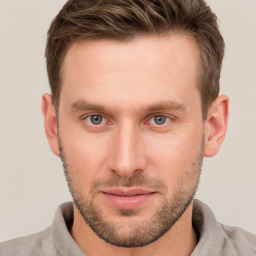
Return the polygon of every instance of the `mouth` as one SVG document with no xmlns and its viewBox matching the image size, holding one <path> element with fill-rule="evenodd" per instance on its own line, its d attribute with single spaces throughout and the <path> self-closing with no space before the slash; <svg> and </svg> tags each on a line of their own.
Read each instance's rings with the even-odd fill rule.
<svg viewBox="0 0 256 256">
<path fill-rule="evenodd" d="M 143 205 L 151 199 L 157 192 L 143 188 L 112 188 L 108 189 L 105 189 L 101 191 L 102 194 L 108 203 L 110 203 L 113 207 L 121 209 L 135 209 L 142 206 Z"/>
</svg>

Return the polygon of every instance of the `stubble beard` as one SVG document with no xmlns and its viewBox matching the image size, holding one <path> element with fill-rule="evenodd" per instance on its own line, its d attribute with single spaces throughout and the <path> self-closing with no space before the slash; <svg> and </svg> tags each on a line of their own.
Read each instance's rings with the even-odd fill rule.
<svg viewBox="0 0 256 256">
<path fill-rule="evenodd" d="M 140 173 L 136 173 L 129 178 L 120 177 L 116 174 L 108 180 L 103 180 L 95 182 L 91 189 L 91 195 L 82 195 L 82 194 L 75 182 L 74 171 L 69 169 L 70 166 L 67 161 L 64 149 L 59 138 L 60 153 L 68 185 L 70 191 L 76 206 L 84 220 L 96 234 L 99 237 L 108 243 L 120 247 L 131 248 L 142 247 L 155 241 L 165 234 L 178 221 L 192 201 L 196 192 L 199 182 L 202 167 L 204 146 L 203 139 L 200 150 L 191 164 L 190 170 L 183 172 L 187 174 L 173 190 L 170 196 L 167 192 L 167 186 L 165 182 L 161 180 L 153 180 Z M 125 223 L 108 222 L 104 217 L 104 213 L 94 202 L 96 189 L 101 186 L 110 187 L 120 186 L 127 187 L 139 186 L 147 188 L 157 188 L 166 191 L 166 195 L 161 204 L 150 219 L 124 222 Z M 137 209 L 119 209 L 119 216 L 133 218 L 141 212 Z"/>
</svg>

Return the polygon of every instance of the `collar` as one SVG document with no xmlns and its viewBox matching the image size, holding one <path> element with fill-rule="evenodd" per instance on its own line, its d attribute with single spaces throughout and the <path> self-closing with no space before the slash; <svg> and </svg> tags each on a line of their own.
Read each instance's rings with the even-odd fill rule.
<svg viewBox="0 0 256 256">
<path fill-rule="evenodd" d="M 221 225 L 217 221 L 213 213 L 208 206 L 200 201 L 195 199 L 193 205 L 193 226 L 197 233 L 199 241 L 196 247 L 191 256 L 196 256 L 209 255 L 213 256 L 217 255 L 221 255 L 222 249 L 224 245 L 225 240 L 224 238 L 225 234 Z M 67 202 L 60 205 L 57 209 L 55 216 L 53 220 L 52 229 L 53 240 L 56 248 L 58 252 L 61 256 L 68 256 L 72 255 L 81 256 L 85 256 L 84 252 L 80 248 L 76 243 L 70 234 L 69 231 L 72 226 L 73 222 L 73 206 L 72 202 Z"/>
</svg>

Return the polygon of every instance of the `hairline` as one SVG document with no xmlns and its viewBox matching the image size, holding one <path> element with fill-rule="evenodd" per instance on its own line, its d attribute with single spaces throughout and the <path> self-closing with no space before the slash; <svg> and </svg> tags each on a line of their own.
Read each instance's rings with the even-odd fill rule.
<svg viewBox="0 0 256 256">
<path fill-rule="evenodd" d="M 98 42 L 107 40 L 108 41 L 124 43 L 128 43 L 132 41 L 140 38 L 161 37 L 167 37 L 172 35 L 175 36 L 185 36 L 193 39 L 198 47 L 199 53 L 199 57 L 197 65 L 197 70 L 196 87 L 198 90 L 200 95 L 202 116 L 205 121 L 209 107 L 209 106 L 204 107 L 203 100 L 202 89 L 203 83 L 203 72 L 205 63 L 204 62 L 202 54 L 202 50 L 198 41 L 195 35 L 191 31 L 184 29 L 175 27 L 167 31 L 141 33 L 135 34 L 126 38 L 116 38 L 112 37 L 102 36 L 98 38 L 77 38 L 67 44 L 62 56 L 60 65 L 59 74 L 60 78 L 58 86 L 58 91 L 55 98 L 53 102 L 54 103 L 56 114 L 58 111 L 63 83 L 63 79 L 64 65 L 65 59 L 69 50 L 70 50 L 73 45 L 82 42 Z"/>
</svg>

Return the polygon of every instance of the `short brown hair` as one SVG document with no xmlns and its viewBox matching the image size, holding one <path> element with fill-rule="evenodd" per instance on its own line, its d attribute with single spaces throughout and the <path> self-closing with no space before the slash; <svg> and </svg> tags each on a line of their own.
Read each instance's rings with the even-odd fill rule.
<svg viewBox="0 0 256 256">
<path fill-rule="evenodd" d="M 224 54 L 224 41 L 218 29 L 217 20 L 216 16 L 207 5 L 204 0 L 69 0 L 64 6 L 53 21 L 48 32 L 48 36 L 46 50 L 46 57 L 48 77 L 52 92 L 53 102 L 56 108 L 58 107 L 62 81 L 61 71 L 64 58 L 70 46 L 75 42 L 83 40 L 93 40 L 108 39 L 122 41 L 126 41 L 142 35 L 157 35 L 164 34 L 174 31 L 188 34 L 194 37 L 198 44 L 201 58 L 199 80 L 199 88 L 201 95 L 203 117 L 206 118 L 209 106 L 219 94 L 219 83 L 222 61 Z"/>
</svg>

